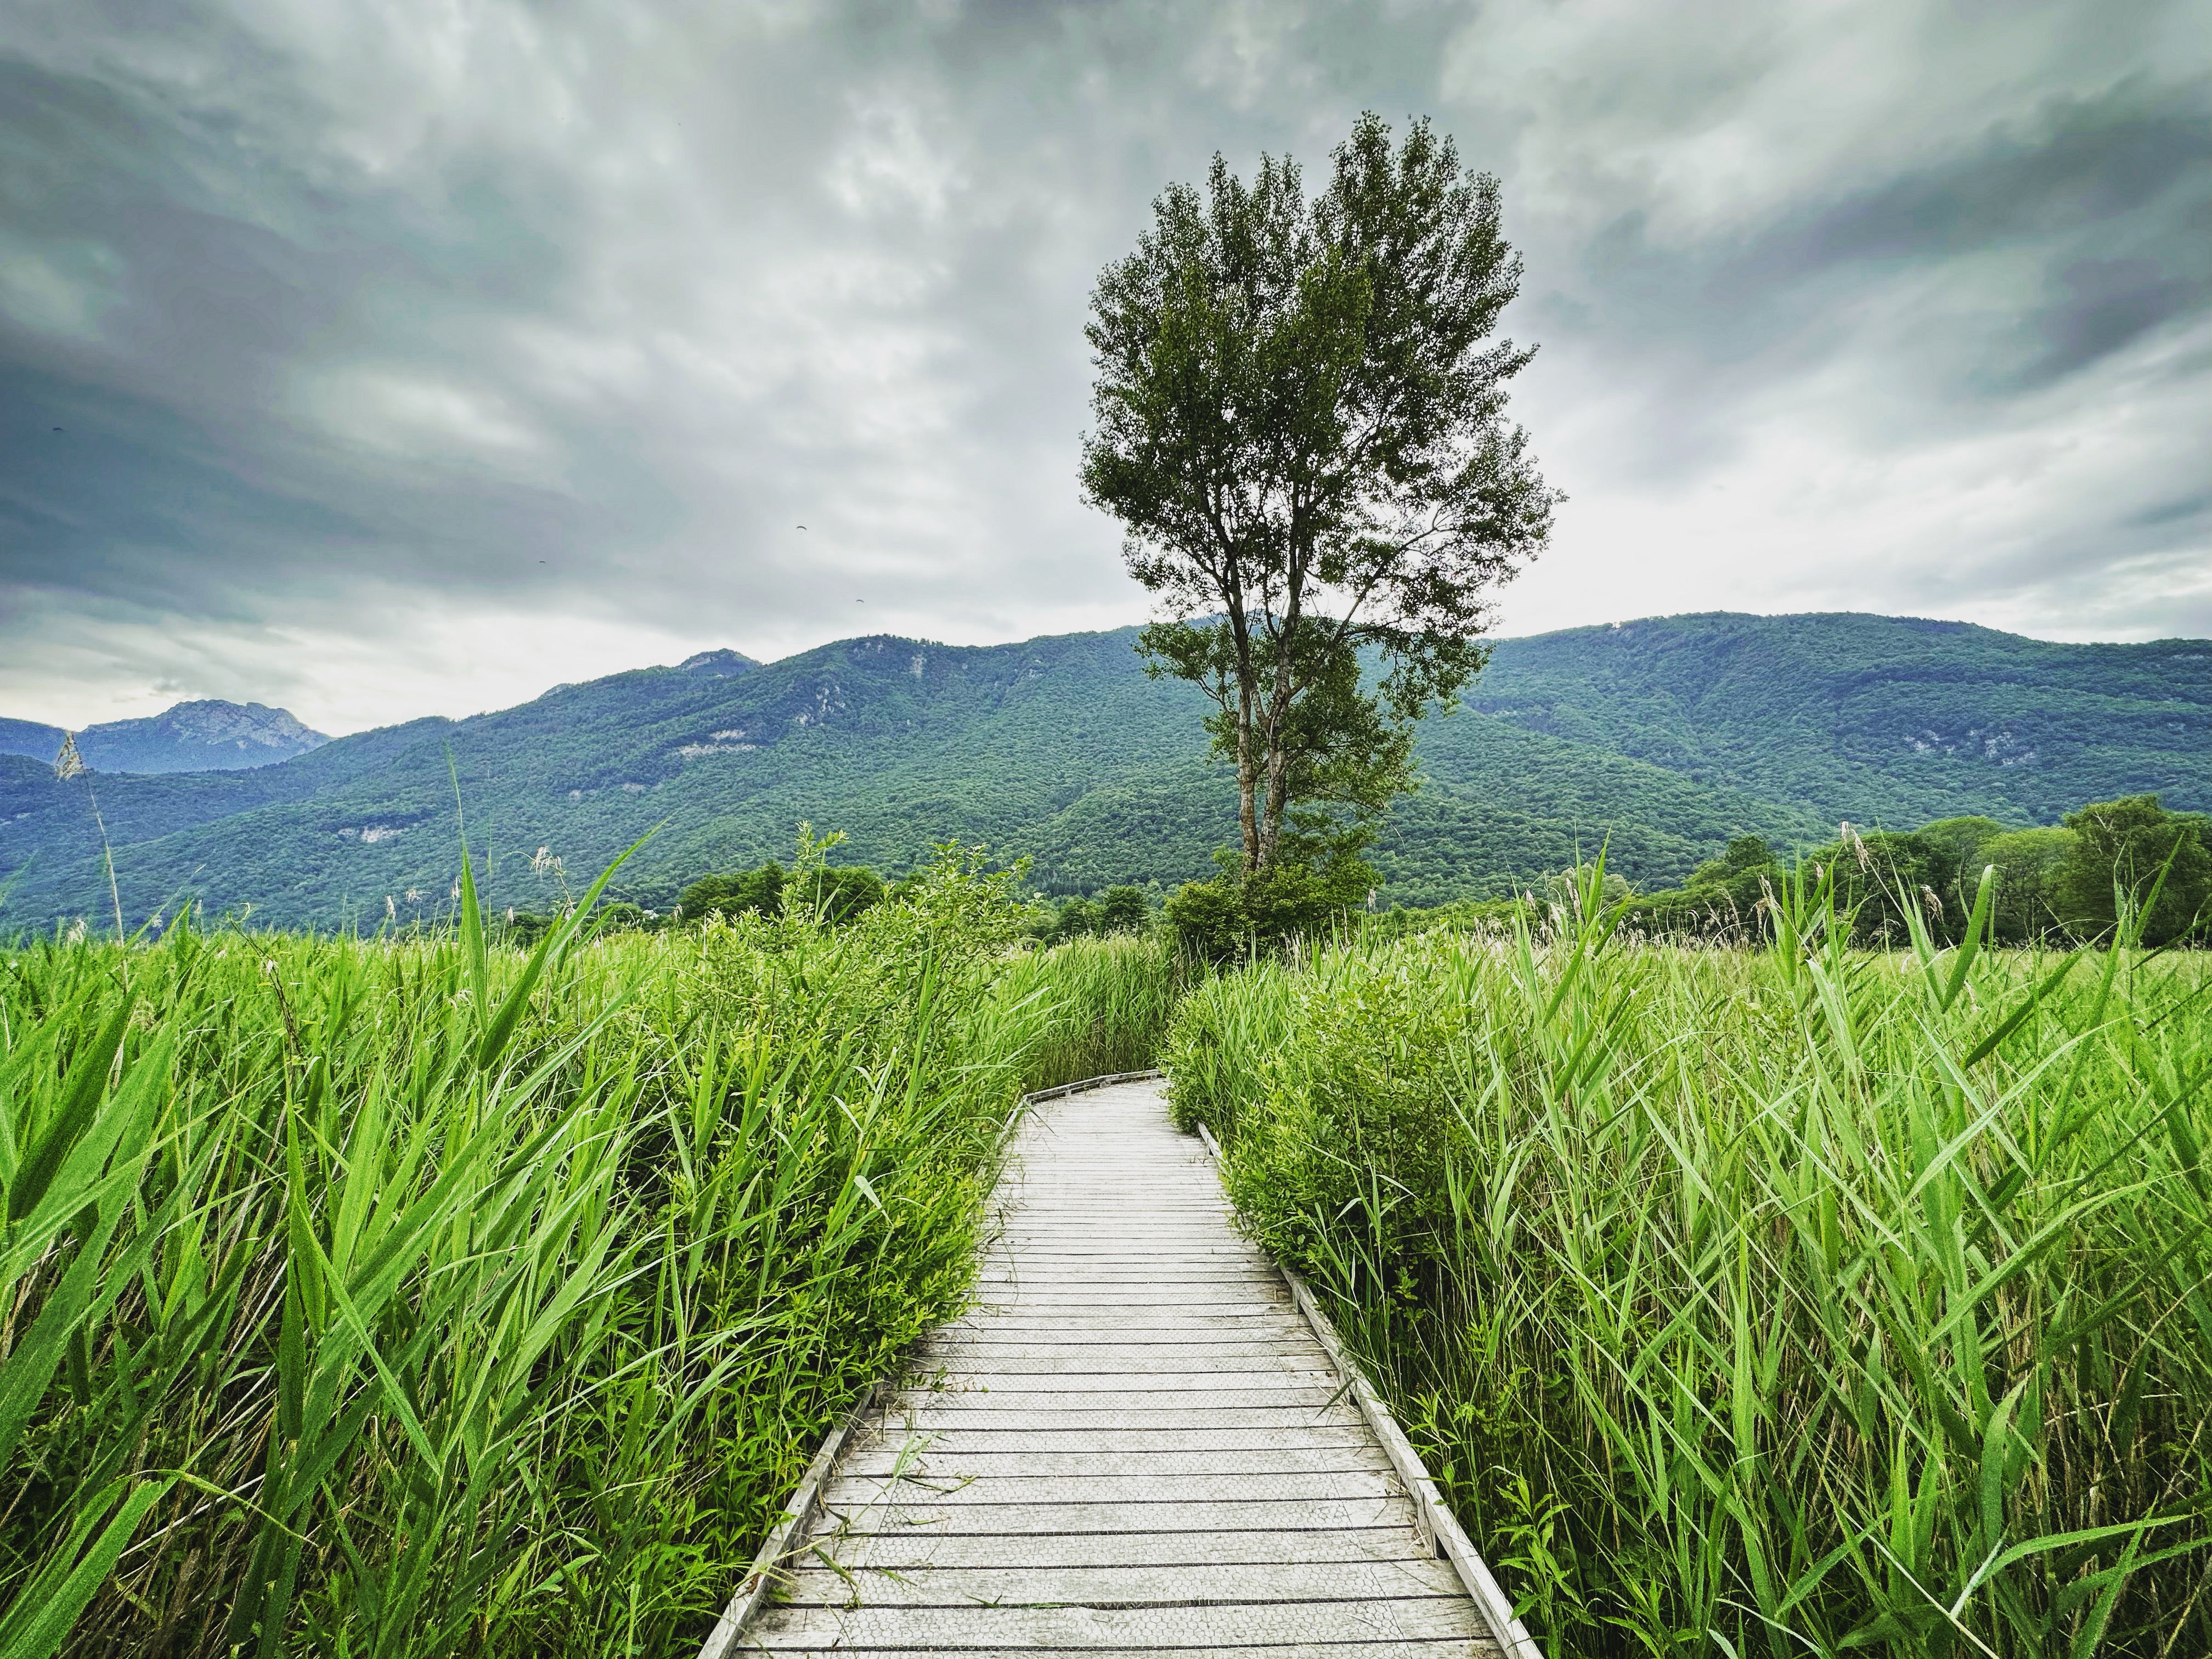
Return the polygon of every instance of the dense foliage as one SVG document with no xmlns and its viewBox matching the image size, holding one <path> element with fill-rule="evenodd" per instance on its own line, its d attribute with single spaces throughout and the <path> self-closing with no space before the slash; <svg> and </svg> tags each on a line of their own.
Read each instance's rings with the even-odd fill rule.
<svg viewBox="0 0 2212 1659">
<path fill-rule="evenodd" d="M 1237 781 L 1242 874 L 1275 865 L 1293 805 L 1374 814 L 1408 786 L 1411 727 L 1428 703 L 1449 698 L 1480 665 L 1488 589 L 1514 575 L 1547 542 L 1554 501 L 1518 428 L 1505 421 L 1506 385 L 1535 351 L 1492 337 L 1520 284 L 1521 263 L 1501 234 L 1498 180 L 1462 168 L 1453 141 L 1416 119 L 1400 143 L 1374 112 L 1360 115 L 1310 200 L 1294 161 L 1264 155 L 1249 183 L 1215 155 L 1204 193 L 1181 184 L 1161 193 L 1134 250 L 1103 270 L 1091 299 L 1094 428 L 1083 442 L 1085 499 L 1121 520 L 1128 571 L 1170 614 L 1139 636 L 1149 666 L 1197 685 L 1214 705 L 1206 725 Z"/>
<path fill-rule="evenodd" d="M 1207 761 L 1198 692 L 1142 673 L 1131 629 L 969 649 L 873 636 L 825 647 L 763 668 L 649 669 L 553 691 L 527 705 L 460 722 L 429 720 L 343 738 L 285 763 L 247 771 L 58 781 L 43 762 L 0 756 L 0 932 L 106 914 L 107 892 L 87 785 L 96 786 L 131 927 L 187 896 L 274 925 L 381 924 L 387 897 L 402 921 L 443 906 L 453 878 L 451 752 L 481 836 L 477 877 L 493 910 L 548 913 L 561 896 L 538 850 L 594 869 L 658 823 L 667 826 L 617 877 L 617 896 L 665 913 L 690 880 L 787 856 L 799 821 L 835 823 L 850 837 L 840 856 L 893 875 L 926 863 L 932 842 L 953 836 L 1032 859 L 1035 880 L 1054 895 L 1206 878 L 1237 826 L 1233 781 Z M 1889 830 L 1972 813 L 2027 831 L 2085 802 L 2154 791 L 2174 811 L 2212 810 L 2212 643 L 2058 646 L 1964 626 L 1859 616 L 1760 617 L 1721 615 L 1662 619 L 1500 642 L 1461 714 L 1423 721 L 1413 751 L 1423 788 L 1397 803 L 1373 851 L 1386 902 L 1423 906 L 1503 894 L 1607 847 L 1609 863 L 1646 890 L 1679 884 L 1737 835 L 1759 834 L 1785 850 L 1827 840 L 1839 820 Z"/>
<path fill-rule="evenodd" d="M 1864 945 L 1902 945 L 1908 937 L 1910 909 L 1940 943 L 1963 938 L 1984 870 L 1995 872 L 1993 933 L 1997 943 L 2092 942 L 2112 936 L 2125 910 L 2144 943 L 2158 946 L 2197 937 L 2212 927 L 2212 819 L 2165 811 L 2154 794 L 2086 805 L 2066 815 L 2063 826 L 2016 832 L 1980 816 L 1942 819 L 1910 833 L 1853 832 L 1785 861 L 1757 836 L 1733 838 L 1722 857 L 1700 867 L 1683 888 L 1643 896 L 1628 908 L 1632 923 L 1655 932 L 1727 937 L 1765 936 L 1772 931 L 1777 892 L 1786 885 L 1785 864 L 1833 872 L 1840 903 L 1851 915 L 1854 938 Z"/>
<path fill-rule="evenodd" d="M 1187 884 L 1169 896 L 1164 909 L 1180 951 L 1212 965 L 1280 949 L 1296 941 L 1319 939 L 1340 929 L 1372 896 L 1376 872 L 1362 858 L 1341 854 L 1327 860 L 1288 860 L 1249 873 L 1226 869 L 1208 882 Z"/>
<path fill-rule="evenodd" d="M 1958 949 L 1942 950 L 1910 910 L 1905 951 L 1873 956 L 1851 949 L 1832 878 L 1785 887 L 1765 951 L 1686 950 L 1626 942 L 1626 900 L 1607 903 L 1595 870 L 1546 932 L 1370 941 L 1255 965 L 1198 988 L 1178 1012 L 1165 1059 L 1180 1118 L 1209 1122 L 1228 1144 L 1231 1193 L 1261 1238 L 1320 1285 L 1549 1652 L 1601 1655 L 2141 1656 L 2212 1652 L 2212 985 L 2203 957 L 2132 949 L 2052 957 L 1987 950 L 1988 903 Z"/>
<path fill-rule="evenodd" d="M 882 900 L 886 890 L 880 875 L 864 866 L 833 866 L 817 861 L 805 866 L 796 881 L 781 862 L 772 860 L 750 871 L 704 876 L 684 888 L 672 919 L 691 921 L 714 916 L 728 918 L 742 915 L 777 915 L 793 905 L 836 925 L 851 921 Z"/>
<path fill-rule="evenodd" d="M 1978 815 L 1939 820 L 1911 832 L 1856 831 L 1787 855 L 1757 835 L 1732 837 L 1720 856 L 1700 866 L 1682 886 L 1641 894 L 1609 866 L 1602 876 L 1607 901 L 1626 900 L 1627 927 L 1636 935 L 1747 945 L 1771 937 L 1778 896 L 1802 868 L 1822 878 L 1831 871 L 1856 944 L 1871 947 L 1898 945 L 1909 937 L 1908 908 L 1941 945 L 1961 940 L 1985 870 L 1995 872 L 1990 937 L 2001 945 L 2093 944 L 2112 937 L 2124 915 L 2146 945 L 2212 942 L 2212 822 L 2203 814 L 2168 812 L 2154 794 L 2081 806 L 2055 826 L 2014 831 Z M 1386 939 L 1447 929 L 1506 933 L 1520 922 L 1540 927 L 1571 901 L 1586 864 L 1532 882 L 1512 897 L 1424 908 L 1397 907 L 1360 921 L 1364 936 Z"/>
<path fill-rule="evenodd" d="M 174 1655 L 667 1654 L 693 1651 L 827 1423 L 923 1328 L 960 1306 L 1004 1124 L 1022 1089 L 1146 1064 L 1166 1018 L 1172 981 L 1159 946 L 1140 938 L 1085 940 L 1045 953 L 1009 950 L 1027 920 L 1007 878 L 948 856 L 844 927 L 821 927 L 799 908 L 584 942 L 590 893 L 528 955 L 490 943 L 472 919 L 436 940 L 313 939 L 173 927 L 158 950 L 41 943 L 0 962 L 0 1653 Z"/>
</svg>

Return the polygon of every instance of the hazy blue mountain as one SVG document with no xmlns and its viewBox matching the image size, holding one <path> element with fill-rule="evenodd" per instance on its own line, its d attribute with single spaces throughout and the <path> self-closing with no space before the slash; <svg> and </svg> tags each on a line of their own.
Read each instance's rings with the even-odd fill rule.
<svg viewBox="0 0 2212 1659">
<path fill-rule="evenodd" d="M 85 763 L 97 772 L 155 774 L 253 769 L 289 761 L 329 742 L 286 711 L 258 703 L 239 704 L 216 699 L 181 702 L 156 716 L 93 725 L 77 732 L 77 748 Z M 0 754 L 52 762 L 64 738 L 62 729 L 26 721 L 0 719 Z"/>
<path fill-rule="evenodd" d="M 657 824 L 658 834 L 623 872 L 622 891 L 653 905 L 699 874 L 787 855 L 799 821 L 848 832 L 842 856 L 897 871 L 952 837 L 1031 856 L 1039 882 L 1058 890 L 1201 876 L 1235 825 L 1231 780 L 1206 757 L 1194 691 L 1143 675 L 1129 629 L 958 648 L 882 636 L 843 641 L 767 665 L 727 652 L 558 689 L 520 707 L 457 722 L 434 719 L 336 739 L 295 759 L 248 771 L 95 778 L 128 911 L 143 916 L 190 895 L 274 922 L 328 924 L 441 908 L 459 866 L 450 753 L 489 902 L 543 908 L 558 886 L 529 868 L 542 846 L 581 878 Z M 1712 613 L 1504 641 L 1461 712 L 1425 723 L 1419 748 L 1425 787 L 1395 809 L 1379 857 L 1392 898 L 1415 904 L 1488 891 L 1607 844 L 1614 864 L 1644 885 L 1677 880 L 1739 832 L 1808 842 L 1832 835 L 1838 819 L 1905 828 L 1947 813 L 1984 812 L 2012 824 L 2048 822 L 2082 801 L 2154 788 L 2178 809 L 2212 808 L 2212 642 L 2060 646 L 1961 625 L 1844 614 L 1771 618 Z M 0 925 L 35 925 L 105 908 L 97 840 L 83 784 L 60 785 L 42 760 L 0 758 Z"/>
<path fill-rule="evenodd" d="M 65 734 L 63 728 L 26 720 L 0 718 L 0 756 L 15 756 L 52 762 L 58 755 Z"/>
</svg>

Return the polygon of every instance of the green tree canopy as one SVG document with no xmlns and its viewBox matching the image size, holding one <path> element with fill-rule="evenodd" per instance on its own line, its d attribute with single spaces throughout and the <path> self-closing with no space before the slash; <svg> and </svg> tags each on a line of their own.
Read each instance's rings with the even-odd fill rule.
<svg viewBox="0 0 2212 1659">
<path fill-rule="evenodd" d="M 1395 146 L 1387 125 L 1369 113 L 1334 154 L 1329 182 L 1310 200 L 1295 162 L 1266 157 L 1249 184 L 1215 156 L 1205 193 L 1179 184 L 1163 192 L 1135 251 L 1102 272 L 1092 301 L 1095 428 L 1084 444 L 1085 498 L 1122 520 L 1128 569 L 1170 612 L 1141 637 L 1150 667 L 1199 684 L 1217 705 L 1209 726 L 1237 770 L 1243 870 L 1249 876 L 1276 861 L 1298 800 L 1340 804 L 1369 814 L 1411 782 L 1405 732 L 1425 706 L 1450 697 L 1481 665 L 1487 590 L 1514 574 L 1547 541 L 1554 500 L 1505 410 L 1504 386 L 1534 351 L 1491 337 L 1520 279 L 1520 260 L 1500 234 L 1498 180 L 1462 169 L 1455 147 L 1421 120 Z M 1382 665 L 1374 687 L 1360 682 L 1364 653 Z"/>
<path fill-rule="evenodd" d="M 865 866 L 818 865 L 794 874 L 776 861 L 771 860 L 750 871 L 707 876 L 684 888 L 680 902 L 683 918 L 695 921 L 712 914 L 731 916 L 747 912 L 774 915 L 790 904 L 803 905 L 831 923 L 847 922 L 882 900 L 886 889 L 879 875 Z"/>
<path fill-rule="evenodd" d="M 2155 945 L 2186 937 L 2212 915 L 2212 853 L 2206 843 L 2212 822 L 2202 815 L 2167 812 L 2156 794 L 2141 794 L 2087 805 L 2066 815 L 2064 823 L 2075 837 L 2051 880 L 2056 905 L 2065 924 L 2079 936 L 2092 936 L 2116 926 L 2121 904 L 2148 910 L 2141 916 L 2142 942 Z"/>
<path fill-rule="evenodd" d="M 1109 933 L 1143 932 L 1149 923 L 1151 915 L 1149 901 L 1143 888 L 1130 884 L 1120 884 L 1107 888 L 1100 896 L 1098 906 L 1099 931 Z"/>
</svg>

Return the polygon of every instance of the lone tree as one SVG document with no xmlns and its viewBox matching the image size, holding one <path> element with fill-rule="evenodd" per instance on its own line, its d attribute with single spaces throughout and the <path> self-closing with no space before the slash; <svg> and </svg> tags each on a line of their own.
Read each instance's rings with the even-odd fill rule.
<svg viewBox="0 0 2212 1659">
<path fill-rule="evenodd" d="M 1328 188 L 1309 201 L 1296 163 L 1266 157 L 1249 185 L 1215 155 L 1205 194 L 1180 184 L 1162 193 L 1135 251 L 1104 269 L 1092 298 L 1095 429 L 1084 441 L 1085 500 L 1122 520 L 1127 567 L 1170 614 L 1139 635 L 1150 669 L 1197 682 L 1218 706 L 1206 724 L 1237 771 L 1244 873 L 1253 875 L 1301 846 L 1295 806 L 1346 806 L 1370 818 L 1410 785 L 1411 726 L 1431 702 L 1448 704 L 1485 659 L 1486 591 L 1515 574 L 1547 542 L 1554 503 L 1519 428 L 1504 420 L 1504 386 L 1534 351 L 1490 336 L 1520 283 L 1521 262 L 1500 234 L 1498 179 L 1462 169 L 1452 142 L 1417 120 L 1399 145 L 1371 112 L 1334 152 Z M 1379 679 L 1362 681 L 1362 654 L 1380 660 Z"/>
</svg>

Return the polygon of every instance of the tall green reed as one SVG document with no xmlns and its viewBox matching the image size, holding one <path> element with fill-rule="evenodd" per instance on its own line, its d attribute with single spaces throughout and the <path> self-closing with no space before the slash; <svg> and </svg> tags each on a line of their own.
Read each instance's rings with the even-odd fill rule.
<svg viewBox="0 0 2212 1659">
<path fill-rule="evenodd" d="M 1066 1081 L 1146 1069 L 1153 1066 L 1190 970 L 1159 935 L 1120 935 L 1079 939 L 1021 958 L 1012 966 L 1002 982 L 1001 995 L 1011 1002 L 1039 994 L 1049 995 L 1064 1009 L 1043 1041 L 1030 1048 L 1023 1085 L 1031 1090 Z"/>
<path fill-rule="evenodd" d="M 1468 1520 L 1554 1650 L 1615 1654 L 2176 1655 L 2212 1651 L 2212 1273 L 2211 977 L 2203 959 L 2130 950 L 2052 957 L 1929 944 L 1887 957 L 1851 951 L 1826 891 L 1807 877 L 1776 896 L 1777 938 L 1764 952 L 1687 951 L 1622 942 L 1593 882 L 1554 933 L 1489 941 L 1440 936 L 1319 952 L 1306 972 L 1243 974 L 1199 988 L 1179 1015 L 1166 1052 L 1178 1112 L 1227 1131 L 1231 1188 L 1260 1236 L 1321 1283 Z"/>
<path fill-rule="evenodd" d="M 674 935 L 589 939 L 587 901 L 526 956 L 489 943 L 465 875 L 457 928 L 430 941 L 199 933 L 182 917 L 157 949 L 40 943 L 0 962 L 0 1655 L 678 1653 L 698 1640 L 827 1423 L 925 1327 L 965 1296 L 975 1224 L 1013 1099 L 1085 1031 L 1125 1029 L 1131 998 L 1110 972 L 1070 977 L 1007 955 L 1019 911 L 973 860 L 951 857 L 862 928 L 829 929 L 805 915 Z"/>
</svg>

